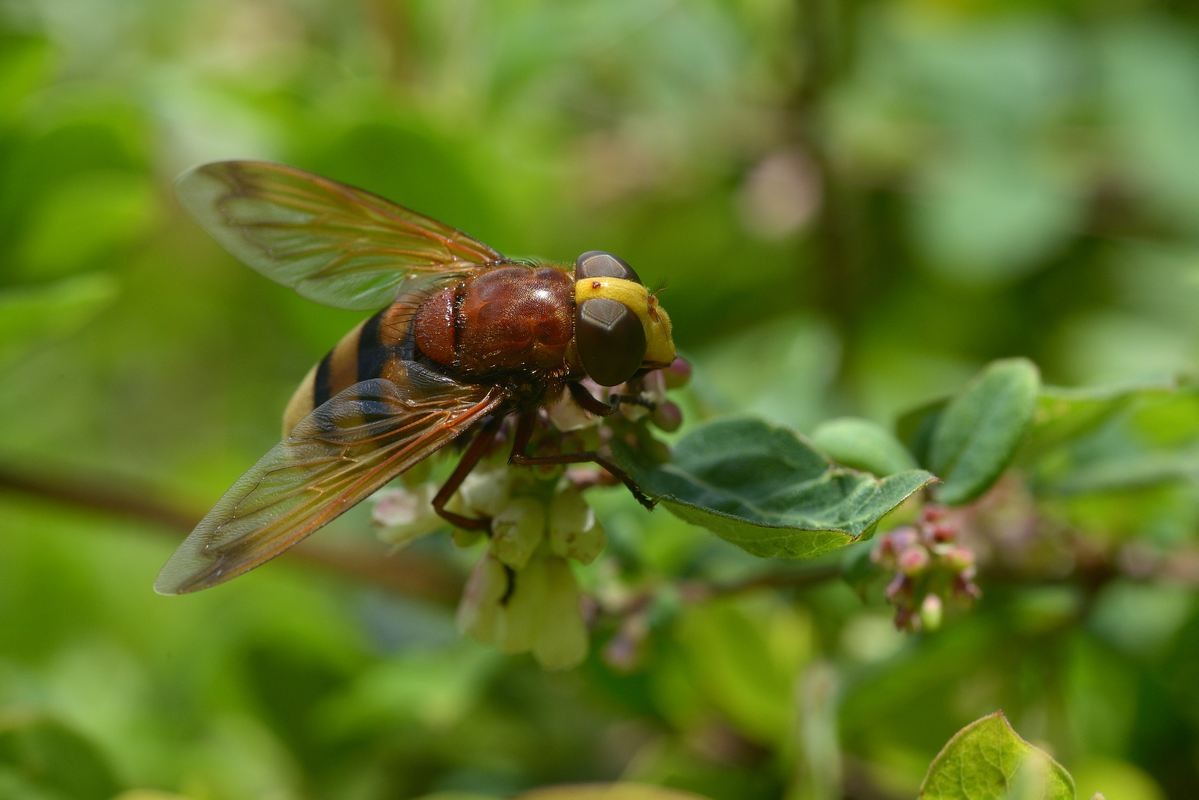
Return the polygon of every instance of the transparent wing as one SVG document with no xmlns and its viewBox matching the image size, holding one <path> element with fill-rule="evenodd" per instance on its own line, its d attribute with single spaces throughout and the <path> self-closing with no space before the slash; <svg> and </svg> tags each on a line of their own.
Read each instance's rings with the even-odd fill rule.
<svg viewBox="0 0 1199 800">
<path fill-rule="evenodd" d="M 228 490 L 165 564 L 154 587 L 161 594 L 177 594 L 207 588 L 244 573 L 283 552 L 370 495 L 386 483 L 450 441 L 475 422 L 497 409 L 506 396 L 501 389 L 461 385 L 449 381 L 435 388 L 402 386 L 385 379 L 371 379 L 347 388 L 305 417 L 285 440 L 276 445 Z"/>
<path fill-rule="evenodd" d="M 182 175 L 176 185 L 182 204 L 228 251 L 267 277 L 292 288 L 305 297 L 336 307 L 362 310 L 382 307 L 394 299 L 398 285 L 407 278 L 456 274 L 477 265 L 503 261 L 501 254 L 455 229 L 368 192 L 283 165 L 251 161 L 230 161 L 205 164 Z"/>
</svg>

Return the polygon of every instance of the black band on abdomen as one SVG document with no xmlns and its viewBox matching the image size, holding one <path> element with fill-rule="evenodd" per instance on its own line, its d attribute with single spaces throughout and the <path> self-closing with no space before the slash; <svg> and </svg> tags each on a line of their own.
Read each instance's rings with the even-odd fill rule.
<svg viewBox="0 0 1199 800">
<path fill-rule="evenodd" d="M 388 356 L 388 349 L 384 345 L 381 339 L 381 320 L 388 309 L 384 309 L 371 317 L 364 323 L 359 336 L 357 351 L 357 380 L 362 381 L 381 376 Z"/>
</svg>

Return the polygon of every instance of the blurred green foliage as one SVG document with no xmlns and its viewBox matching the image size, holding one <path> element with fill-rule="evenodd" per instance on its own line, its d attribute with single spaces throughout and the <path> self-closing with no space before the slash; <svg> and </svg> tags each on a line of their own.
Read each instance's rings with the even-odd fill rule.
<svg viewBox="0 0 1199 800">
<path fill-rule="evenodd" d="M 1195 392 L 1155 389 L 1194 371 L 1199 350 L 1199 7 L 1151 0 L 614 2 L 222 0 L 8 0 L 0 3 L 0 460 L 4 474 L 92 477 L 196 514 L 276 440 L 279 414 L 296 381 L 359 316 L 310 304 L 236 264 L 179 211 L 170 181 L 194 163 L 231 157 L 272 158 L 370 189 L 458 226 L 507 253 L 567 260 L 592 247 L 618 252 L 664 290 L 680 349 L 696 364 L 688 420 L 747 413 L 803 431 L 847 413 L 888 426 L 910 408 L 957 392 L 986 361 L 1017 355 L 1034 360 L 1046 385 L 1114 389 L 1044 390 L 1015 466 L 1028 481 L 981 502 L 1010 531 L 1033 504 L 1058 529 L 1081 532 L 1085 552 L 1134 539 L 1153 557 L 1199 545 L 1199 404 Z M 1079 793 L 1143 800 L 1187 796 L 1199 782 L 1199 609 L 1185 559 L 1166 581 L 1137 580 L 1139 564 L 1095 584 L 1072 580 L 1080 558 L 1028 537 L 1005 540 L 997 562 L 1035 581 L 986 584 L 977 610 L 919 638 L 898 635 L 877 592 L 864 600 L 840 582 L 686 603 L 669 591 L 676 581 L 742 581 L 763 564 L 663 512 L 649 516 L 619 492 L 595 500 L 612 542 L 606 562 L 579 573 L 594 592 L 664 586 L 646 615 L 638 660 L 621 671 L 603 657 L 613 626 L 601 620 L 588 663 L 569 673 L 543 673 L 528 658 L 505 658 L 458 636 L 449 610 L 280 562 L 222 589 L 186 599 L 153 596 L 150 584 L 179 532 L 4 491 L 0 502 L 0 796 L 43 799 L 127 797 L 260 798 L 498 797 L 553 783 L 630 780 L 691 790 L 719 800 L 914 796 L 930 761 L 953 732 L 996 707 L 1073 772 Z M 368 521 L 360 509 L 321 537 L 369 546 Z M 460 559 L 441 537 L 419 546 L 429 557 Z"/>
</svg>

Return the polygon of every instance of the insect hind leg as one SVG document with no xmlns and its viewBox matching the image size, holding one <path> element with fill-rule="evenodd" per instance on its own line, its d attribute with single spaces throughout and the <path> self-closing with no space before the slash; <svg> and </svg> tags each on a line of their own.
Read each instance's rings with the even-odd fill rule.
<svg viewBox="0 0 1199 800">
<path fill-rule="evenodd" d="M 467 530 L 490 531 L 491 518 L 468 517 L 448 509 L 445 506 L 461 486 L 465 479 L 487 453 L 489 448 L 494 441 L 502 425 L 505 414 L 496 414 L 487 420 L 465 451 L 454 470 L 432 500 L 432 506 L 437 514 L 456 527 Z"/>
</svg>

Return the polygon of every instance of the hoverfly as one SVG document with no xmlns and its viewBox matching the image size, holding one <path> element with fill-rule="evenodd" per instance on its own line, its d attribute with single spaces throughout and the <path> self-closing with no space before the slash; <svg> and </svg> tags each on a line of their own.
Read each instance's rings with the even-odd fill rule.
<svg viewBox="0 0 1199 800">
<path fill-rule="evenodd" d="M 445 505 L 494 442 L 505 419 L 515 415 L 510 464 L 535 465 L 594 462 L 625 483 L 644 505 L 649 501 L 617 466 L 595 451 L 539 455 L 527 451 L 541 409 L 566 391 L 586 410 L 603 416 L 615 408 L 593 396 L 579 381 L 586 377 L 608 387 L 670 364 L 675 357 L 669 317 L 628 264 L 611 254 L 592 250 L 579 256 L 572 268 L 512 260 L 455 229 L 368 192 L 286 166 L 254 161 L 228 161 L 199 166 L 178 179 L 178 191 L 185 208 L 231 253 L 262 274 L 311 299 L 337 307 L 362 310 L 383 308 L 345 335 L 300 383 L 284 413 L 284 438 L 232 485 L 167 562 L 154 585 L 158 593 L 178 594 L 210 587 L 247 572 L 291 547 L 433 453 L 470 432 L 474 437 L 431 505 L 454 526 L 485 531 L 490 523 L 448 510 Z"/>
</svg>

